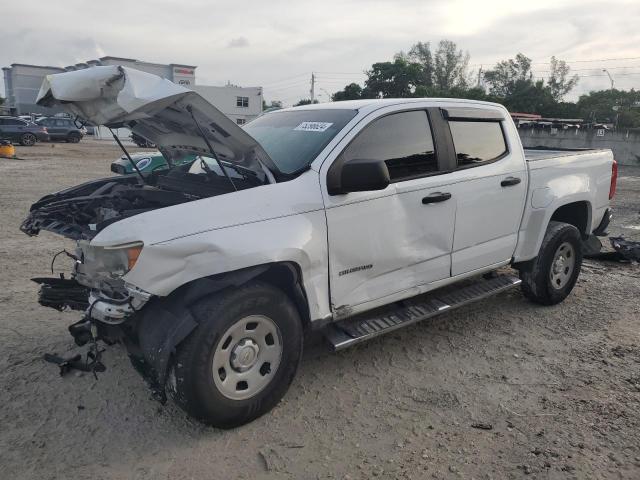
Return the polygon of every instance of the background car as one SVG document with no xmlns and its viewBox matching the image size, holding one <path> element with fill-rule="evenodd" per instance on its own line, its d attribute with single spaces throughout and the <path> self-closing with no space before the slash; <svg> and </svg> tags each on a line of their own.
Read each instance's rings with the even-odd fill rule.
<svg viewBox="0 0 640 480">
<path fill-rule="evenodd" d="M 140 152 L 131 154 L 132 159 L 141 172 L 149 172 L 169 169 L 166 159 L 159 151 L 151 152 Z M 135 173 L 132 165 L 125 155 L 124 155 L 111 164 L 111 171 L 120 175 Z M 177 166 L 187 164 L 192 162 L 196 159 L 196 155 L 185 155 L 180 158 L 174 159 L 173 163 Z"/>
<path fill-rule="evenodd" d="M 0 139 L 9 140 L 14 143 L 19 143 L 24 146 L 32 146 L 38 141 L 49 141 L 49 135 L 46 127 L 15 117 L 7 116 L 0 118 Z"/>
<path fill-rule="evenodd" d="M 145 148 L 153 148 L 157 147 L 153 143 L 142 137 L 133 133 L 130 136 L 132 142 L 136 144 L 138 147 Z"/>
<path fill-rule="evenodd" d="M 59 140 L 66 141 L 70 143 L 78 143 L 83 138 L 84 134 L 80 127 L 79 129 L 71 118 L 57 117 L 42 117 L 36 120 L 36 124 L 46 127 L 50 137 L 50 140 Z"/>
</svg>

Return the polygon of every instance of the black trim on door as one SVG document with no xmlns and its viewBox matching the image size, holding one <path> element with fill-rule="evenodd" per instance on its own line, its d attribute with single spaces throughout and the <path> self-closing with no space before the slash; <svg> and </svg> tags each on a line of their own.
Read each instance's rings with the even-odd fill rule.
<svg viewBox="0 0 640 480">
<path fill-rule="evenodd" d="M 457 169 L 457 159 L 452 137 L 448 124 L 444 117 L 441 107 L 427 107 L 427 111 L 430 123 L 436 150 L 438 153 L 439 164 L 440 170 L 438 174 L 449 173 Z"/>
<path fill-rule="evenodd" d="M 501 186 L 504 187 L 513 186 L 517 185 L 521 182 L 521 178 L 517 177 L 513 177 L 511 176 L 506 178 L 501 181 Z"/>
<path fill-rule="evenodd" d="M 422 199 L 422 204 L 426 204 L 439 203 L 448 200 L 452 197 L 451 193 L 447 192 L 435 192 L 423 198 Z"/>
</svg>

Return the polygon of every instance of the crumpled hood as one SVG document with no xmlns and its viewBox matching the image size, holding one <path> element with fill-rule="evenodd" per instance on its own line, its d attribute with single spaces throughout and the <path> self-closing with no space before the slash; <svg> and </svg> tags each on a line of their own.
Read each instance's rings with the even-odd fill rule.
<svg viewBox="0 0 640 480">
<path fill-rule="evenodd" d="M 193 113 L 220 160 L 236 163 L 255 171 L 261 177 L 270 177 L 277 169 L 267 154 L 257 141 L 196 92 L 155 75 L 120 66 L 97 66 L 91 68 L 46 76 L 41 87 L 36 103 L 43 106 L 60 105 L 71 114 L 95 125 L 104 125 L 108 127 L 124 127 L 156 144 L 161 151 L 171 157 L 173 152 L 180 151 L 208 155 L 209 149 L 201 136 L 187 107 L 191 107 Z"/>
</svg>

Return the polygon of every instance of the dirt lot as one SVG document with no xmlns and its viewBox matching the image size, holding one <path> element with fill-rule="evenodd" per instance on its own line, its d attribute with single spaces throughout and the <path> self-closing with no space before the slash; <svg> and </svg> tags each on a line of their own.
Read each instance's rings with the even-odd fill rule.
<svg viewBox="0 0 640 480">
<path fill-rule="evenodd" d="M 47 233 L 31 239 L 17 230 L 31 203 L 42 195 L 108 173 L 110 161 L 119 155 L 116 146 L 86 140 L 77 145 L 56 144 L 17 149 L 23 160 L 0 160 L 0 475 L 7 479 L 100 479 L 363 478 L 577 478 L 640 478 L 640 267 L 588 261 L 572 296 L 560 306 L 544 308 L 530 304 L 515 290 L 335 355 L 316 339 L 310 339 L 298 376 L 286 397 L 276 409 L 246 427 L 224 432 L 194 423 L 170 403 L 164 407 L 155 402 L 120 347 L 109 348 L 104 357 L 108 370 L 96 380 L 88 373 L 59 378 L 56 367 L 41 360 L 43 352 L 67 354 L 76 350 L 65 327 L 78 319 L 78 313 L 59 313 L 36 304 L 37 287 L 28 278 L 47 274 L 52 255 L 68 244 L 62 239 Z M 640 168 L 622 168 L 617 201 L 618 218 L 613 232 L 640 239 Z M 492 429 L 473 428 L 478 423 L 491 425 Z"/>
</svg>

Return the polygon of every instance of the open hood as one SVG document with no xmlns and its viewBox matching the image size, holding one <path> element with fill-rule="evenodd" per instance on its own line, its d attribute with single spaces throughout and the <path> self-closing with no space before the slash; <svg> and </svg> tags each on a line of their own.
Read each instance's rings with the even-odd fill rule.
<svg viewBox="0 0 640 480">
<path fill-rule="evenodd" d="M 103 125 L 114 128 L 124 127 L 156 144 L 163 153 L 171 159 L 176 152 L 185 152 L 209 155 L 209 151 L 188 109 L 192 112 L 220 160 L 235 163 L 252 170 L 258 175 L 271 181 L 279 172 L 267 154 L 257 141 L 196 92 L 155 75 L 121 66 L 97 66 L 91 68 L 46 76 L 41 87 L 36 103 L 43 106 L 60 105 L 71 114 L 95 125 Z"/>
</svg>

